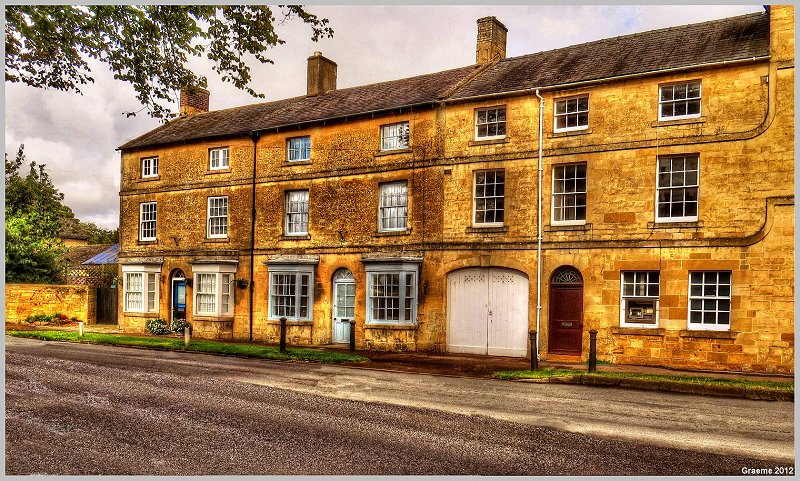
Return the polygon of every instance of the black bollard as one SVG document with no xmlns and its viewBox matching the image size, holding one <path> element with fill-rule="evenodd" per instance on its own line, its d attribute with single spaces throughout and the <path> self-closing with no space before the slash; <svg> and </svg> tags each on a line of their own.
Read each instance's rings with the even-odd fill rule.
<svg viewBox="0 0 800 481">
<path fill-rule="evenodd" d="M 529 332 L 530 336 L 531 348 L 531 371 L 535 371 L 538 370 L 538 360 L 537 345 L 536 347 L 537 341 L 537 331 L 531 330 Z"/>
<path fill-rule="evenodd" d="M 286 324 L 287 320 L 284 316 L 279 319 L 280 323 L 280 331 L 279 352 L 284 353 L 286 349 Z"/>
<path fill-rule="evenodd" d="M 355 320 L 350 320 L 349 322 L 350 326 L 349 339 L 349 348 L 350 352 L 355 351 Z"/>
<path fill-rule="evenodd" d="M 589 357 L 588 372 L 592 373 L 597 371 L 596 345 L 597 330 L 593 329 L 589 331 L 590 337 Z"/>
</svg>

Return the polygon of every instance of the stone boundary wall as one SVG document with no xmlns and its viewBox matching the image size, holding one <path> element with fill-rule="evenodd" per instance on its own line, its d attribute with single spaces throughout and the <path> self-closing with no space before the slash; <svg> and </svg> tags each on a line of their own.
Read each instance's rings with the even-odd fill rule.
<svg viewBox="0 0 800 481">
<path fill-rule="evenodd" d="M 6 284 L 5 289 L 6 298 L 5 323 L 19 323 L 31 315 L 61 313 L 69 317 L 75 317 L 87 323 L 96 323 L 96 291 L 93 287 L 82 285 L 26 284 Z"/>
</svg>

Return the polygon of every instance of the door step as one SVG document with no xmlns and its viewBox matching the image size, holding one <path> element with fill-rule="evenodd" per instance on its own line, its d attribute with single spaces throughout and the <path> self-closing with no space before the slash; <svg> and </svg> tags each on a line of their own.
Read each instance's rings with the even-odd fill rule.
<svg viewBox="0 0 800 481">
<path fill-rule="evenodd" d="M 551 362 L 579 363 L 584 362 L 581 357 L 581 355 L 552 354 L 548 353 L 545 360 Z"/>
</svg>

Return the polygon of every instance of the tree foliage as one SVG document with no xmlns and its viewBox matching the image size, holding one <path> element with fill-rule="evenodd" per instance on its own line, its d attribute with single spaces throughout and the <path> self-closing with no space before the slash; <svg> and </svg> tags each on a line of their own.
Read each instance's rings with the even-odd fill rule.
<svg viewBox="0 0 800 481">
<path fill-rule="evenodd" d="M 35 87 L 80 92 L 80 86 L 93 81 L 88 60 L 95 59 L 108 65 L 116 78 L 132 84 L 143 107 L 153 117 L 165 119 L 171 114 L 164 104 L 175 99 L 179 88 L 184 85 L 206 86 L 207 79 L 192 72 L 186 65 L 191 57 L 206 57 L 214 62 L 214 70 L 221 78 L 256 97 L 264 97 L 249 86 L 251 79 L 250 70 L 245 61 L 247 53 L 262 63 L 274 63 L 264 55 L 270 47 L 284 43 L 274 27 L 292 19 L 299 19 L 311 28 L 313 41 L 334 35 L 327 19 L 321 19 L 296 5 L 278 6 L 278 21 L 272 7 L 260 5 L 97 5 L 81 6 L 59 5 L 8 5 L 5 9 L 5 51 L 6 81 L 23 83 Z"/>
<path fill-rule="evenodd" d="M 59 235 L 63 219 L 72 215 L 71 210 L 62 203 L 64 196 L 55 188 L 45 170 L 45 166 L 31 162 L 28 173 L 24 176 L 20 174 L 20 170 L 25 163 L 24 146 L 20 146 L 15 158 L 11 160 L 5 155 L 5 182 L 6 198 L 5 215 L 6 255 L 6 282 L 54 283 L 62 280 L 61 254 L 65 251 Z"/>
</svg>

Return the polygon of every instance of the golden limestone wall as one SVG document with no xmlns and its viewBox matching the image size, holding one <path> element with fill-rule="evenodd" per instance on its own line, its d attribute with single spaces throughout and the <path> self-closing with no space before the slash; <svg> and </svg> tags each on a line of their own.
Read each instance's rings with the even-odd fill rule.
<svg viewBox="0 0 800 481">
<path fill-rule="evenodd" d="M 793 285 L 794 81 L 792 8 L 772 8 L 772 59 L 605 83 L 558 91 L 543 90 L 543 252 L 541 348 L 547 358 L 549 275 L 561 265 L 575 266 L 584 276 L 583 359 L 587 357 L 588 329 L 598 329 L 598 357 L 612 362 L 765 372 L 793 372 Z M 517 269 L 530 279 L 529 326 L 536 327 L 536 237 L 538 98 L 530 94 L 484 101 L 458 102 L 342 122 L 264 134 L 257 142 L 256 211 L 252 339 L 277 342 L 278 321 L 268 319 L 269 268 L 265 262 L 276 254 L 302 254 L 320 256 L 315 272 L 313 321 L 289 323 L 289 344 L 325 344 L 331 341 L 332 276 L 337 268 L 346 267 L 354 274 L 356 286 L 356 337 L 359 348 L 399 350 L 445 350 L 447 335 L 447 273 L 462 267 L 495 266 Z M 123 260 L 144 257 L 161 258 L 160 317 L 169 316 L 169 274 L 178 267 L 190 278 L 194 262 L 216 256 L 237 260 L 235 278 L 249 279 L 250 218 L 253 142 L 241 137 L 122 153 L 121 248 Z M 366 276 L 362 255 L 377 252 L 422 254 L 417 325 L 400 328 L 365 328 Z M 699 221 L 664 225 L 655 222 L 657 158 L 671 153 L 699 155 Z M 730 333 L 687 332 L 688 275 L 691 270 L 730 270 L 734 276 Z M 655 330 L 640 332 L 620 328 L 620 274 L 621 270 L 659 270 L 661 274 L 660 324 Z M 550 219 L 553 166 L 571 163 L 587 164 L 587 224 L 574 229 L 553 226 Z M 472 227 L 474 172 L 488 169 L 504 169 L 506 218 L 501 228 Z M 658 84 L 697 79 L 702 81 L 702 115 L 698 119 L 658 122 Z M 197 336 L 246 339 L 250 337 L 249 288 L 235 288 L 235 314 L 225 319 L 194 318 L 191 286 L 186 307 Z M 376 231 L 380 183 L 399 180 L 409 182 L 408 231 L 390 234 Z M 580 94 L 589 95 L 589 129 L 565 134 L 553 132 L 553 99 Z M 284 192 L 296 189 L 309 189 L 309 236 L 284 236 Z M 507 108 L 507 136 L 502 140 L 474 141 L 475 109 L 496 106 Z M 206 239 L 206 198 L 213 195 L 229 196 L 229 236 L 223 240 Z M 387 153 L 380 151 L 380 125 L 409 121 L 410 149 Z M 138 242 L 139 203 L 158 201 L 157 241 Z M 287 163 L 286 139 L 305 135 L 311 136 L 311 161 Z M 229 146 L 232 168 L 222 172 L 208 171 L 208 149 Z M 158 155 L 160 176 L 154 180 L 141 180 L 140 158 Z M 120 312 L 120 324 L 131 331 L 143 331 L 147 316 Z"/>
<path fill-rule="evenodd" d="M 5 289 L 6 302 L 5 309 L 5 323 L 19 323 L 29 316 L 42 314 L 46 315 L 61 313 L 71 318 L 75 317 L 82 321 L 89 323 L 94 323 L 96 314 L 96 296 L 95 289 L 87 286 L 71 285 L 27 284 L 6 284 Z"/>
</svg>

